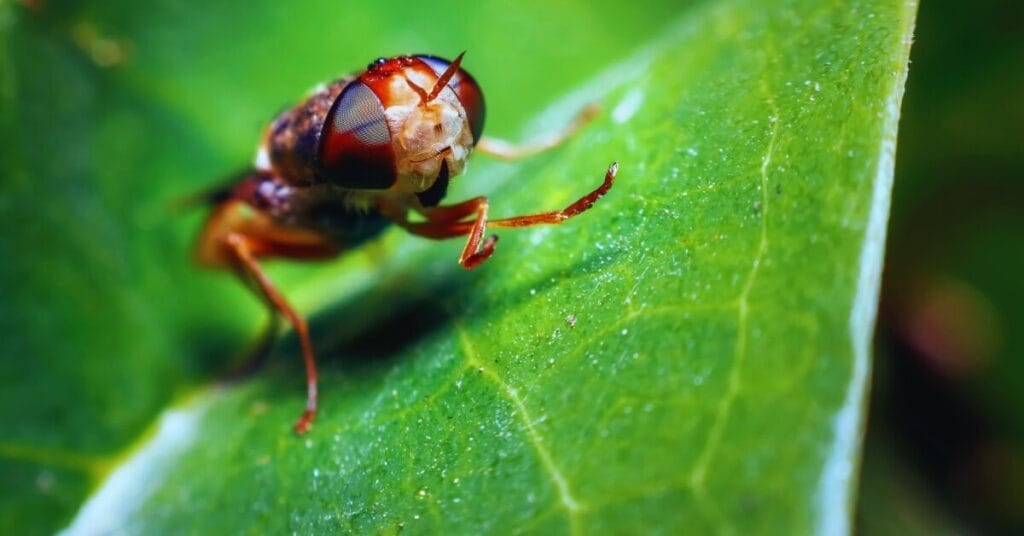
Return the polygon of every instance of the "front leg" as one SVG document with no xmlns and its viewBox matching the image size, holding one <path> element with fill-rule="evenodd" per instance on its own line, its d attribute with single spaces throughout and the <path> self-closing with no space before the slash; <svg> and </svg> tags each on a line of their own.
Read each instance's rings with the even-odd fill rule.
<svg viewBox="0 0 1024 536">
<path fill-rule="evenodd" d="M 401 219 L 395 222 L 415 235 L 436 239 L 442 239 L 465 235 L 469 235 L 459 260 L 460 265 L 468 269 L 476 267 L 493 253 L 497 237 L 492 235 L 481 243 L 486 229 L 489 203 L 486 197 L 481 196 L 453 205 L 417 209 L 427 220 L 423 222 L 409 222 Z"/>
<path fill-rule="evenodd" d="M 494 227 L 524 227 L 543 224 L 559 224 L 589 209 L 611 189 L 619 164 L 613 163 L 608 169 L 601 185 L 594 190 L 578 199 L 562 210 L 519 216 L 488 221 L 487 217 L 489 205 L 486 197 L 477 197 L 464 202 L 449 206 L 441 206 L 419 210 L 427 221 L 414 223 L 403 220 L 395 220 L 400 225 L 415 235 L 436 239 L 441 239 L 465 235 L 469 235 L 459 261 L 465 269 L 473 269 L 492 255 L 498 236 L 491 236 L 482 240 L 488 224 Z"/>
</svg>

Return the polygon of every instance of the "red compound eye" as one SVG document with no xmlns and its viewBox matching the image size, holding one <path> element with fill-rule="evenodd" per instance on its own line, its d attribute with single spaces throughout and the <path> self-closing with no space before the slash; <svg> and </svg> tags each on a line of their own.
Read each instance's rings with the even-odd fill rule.
<svg viewBox="0 0 1024 536">
<path fill-rule="evenodd" d="M 464 70 L 460 68 L 447 84 L 456 94 L 466 112 L 475 144 L 481 138 L 485 117 L 485 105 L 482 91 L 473 77 Z M 435 56 L 425 55 L 415 56 L 428 65 L 438 76 L 442 75 L 452 62 Z"/>
<path fill-rule="evenodd" d="M 396 177 L 394 151 L 383 105 L 377 95 L 360 80 L 355 80 L 345 87 L 335 102 L 325 121 L 320 154 L 320 164 L 325 178 L 336 185 L 348 188 L 369 189 L 386 189 L 392 186 Z"/>
</svg>

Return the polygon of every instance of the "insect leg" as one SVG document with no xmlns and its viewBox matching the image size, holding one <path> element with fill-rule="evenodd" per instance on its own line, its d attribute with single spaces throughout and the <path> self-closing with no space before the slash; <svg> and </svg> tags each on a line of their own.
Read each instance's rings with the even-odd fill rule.
<svg viewBox="0 0 1024 536">
<path fill-rule="evenodd" d="M 487 221 L 489 203 L 485 197 L 478 197 L 455 205 L 434 207 L 423 211 L 428 221 L 417 223 L 399 223 L 415 235 L 438 239 L 466 235 L 470 235 L 460 257 L 460 264 L 469 269 L 477 266 L 493 254 L 497 236 L 491 236 L 481 242 L 487 225 L 494 227 L 523 227 L 544 224 L 558 224 L 589 209 L 611 189 L 619 164 L 613 163 L 608 169 L 601 185 L 561 210 Z M 477 215 L 470 221 L 463 220 L 474 213 Z"/>
<path fill-rule="evenodd" d="M 493 253 L 497 237 L 492 235 L 481 243 L 486 227 L 489 204 L 487 198 L 481 196 L 454 205 L 433 207 L 421 211 L 428 221 L 416 223 L 397 222 L 411 233 L 424 237 L 438 239 L 469 235 L 459 261 L 465 268 L 470 269 L 480 264 Z M 470 221 L 460 221 L 474 215 L 476 216 Z"/>
<path fill-rule="evenodd" d="M 586 107 L 575 117 L 573 121 L 562 130 L 519 145 L 499 139 L 483 136 L 476 145 L 476 150 L 493 157 L 504 160 L 511 161 L 534 155 L 557 146 L 578 132 L 598 114 L 599 109 L 596 105 L 592 104 Z"/>
<path fill-rule="evenodd" d="M 607 170 L 602 184 L 592 191 L 561 210 L 493 220 L 487 223 L 493 227 L 503 228 L 510 227 L 523 227 L 541 224 L 558 224 L 591 208 L 597 200 L 604 196 L 611 188 L 618 169 L 618 162 L 612 164 Z"/>
<path fill-rule="evenodd" d="M 292 325 L 300 340 L 307 376 L 307 400 L 305 410 L 294 426 L 296 432 L 302 434 L 309 430 L 316 414 L 318 397 L 317 384 L 317 377 L 312 346 L 309 336 L 307 323 L 290 305 L 284 297 L 277 289 L 257 261 L 253 250 L 260 247 L 254 240 L 238 233 L 230 233 L 225 237 L 224 242 L 235 257 L 238 269 L 255 284 L 256 288 L 274 309 L 284 315 Z"/>
<path fill-rule="evenodd" d="M 425 208 L 418 210 L 431 222 L 456 222 L 464 219 L 478 212 L 481 205 L 487 203 L 486 197 L 480 196 L 452 205 Z"/>
</svg>

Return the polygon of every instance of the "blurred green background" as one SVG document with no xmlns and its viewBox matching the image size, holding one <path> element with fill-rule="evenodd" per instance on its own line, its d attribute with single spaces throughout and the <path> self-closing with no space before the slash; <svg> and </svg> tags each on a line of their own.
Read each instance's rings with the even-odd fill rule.
<svg viewBox="0 0 1024 536">
<path fill-rule="evenodd" d="M 20 150 L 0 150 L 0 171 L 8 195 L 0 198 L 0 260 L 23 257 L 2 270 L 0 333 L 27 329 L 5 352 L 23 359 L 4 361 L 0 404 L 20 423 L 4 431 L 6 455 L 22 440 L 37 446 L 31 454 L 69 472 L 33 477 L 40 490 L 57 478 L 78 482 L 55 499 L 66 517 L 91 483 L 85 475 L 102 475 L 109 467 L 108 455 L 139 435 L 167 402 L 230 364 L 239 340 L 253 338 L 263 318 L 242 289 L 221 284 L 221 276 L 195 272 L 186 258 L 168 266 L 159 250 L 187 248 L 200 214 L 187 214 L 192 225 L 167 225 L 167 220 L 184 217 L 161 203 L 137 200 L 174 199 L 184 184 L 200 189 L 251 159 L 252 141 L 238 132 L 256 132 L 268 114 L 296 97 L 296 90 L 323 80 L 323 50 L 331 50 L 340 73 L 367 60 L 367 49 L 381 55 L 418 50 L 458 52 L 480 18 L 505 18 L 508 35 L 486 37 L 506 43 L 503 49 L 470 50 L 473 72 L 492 103 L 513 101 L 535 111 L 657 32 L 681 9 L 677 2 L 630 4 L 611 2 L 430 3 L 396 9 L 395 17 L 416 20 L 418 10 L 449 13 L 449 25 L 407 33 L 376 20 L 346 19 L 352 33 L 333 32 L 335 18 L 348 18 L 344 3 L 320 2 L 298 8 L 288 2 L 208 6 L 200 16 L 182 2 L 50 2 L 0 3 L 0 139 Z M 922 2 L 899 135 L 896 177 L 857 524 L 866 533 L 1009 530 L 1024 528 L 1024 360 L 1024 284 L 1024 182 L 1024 8 L 1019 2 L 987 0 L 972 3 Z M 50 374 L 50 388 L 83 403 L 73 415 L 47 405 L 34 386 L 17 383 L 43 368 Z M 488 110 L 488 133 L 512 137 L 523 124 L 520 109 L 492 105 Z M 85 345 L 136 358 L 112 360 L 107 369 L 77 367 L 75 349 Z M 286 45 L 264 39 L 265 30 L 290 17 L 309 18 L 309 24 Z M 42 204 L 32 177 L 87 177 Z M 525 19 L 539 35 L 562 34 L 575 46 L 553 49 L 517 32 Z M 137 295 L 123 290 L 142 287 L 150 299 L 166 302 L 167 317 L 149 318 Z M 545 64 L 516 63 L 516 85 L 487 84 L 507 78 L 508 58 L 546 57 Z M 103 177 L 123 177 L 143 166 L 153 172 L 124 187 L 104 188 Z M 295 61 L 270 64 L 262 56 L 287 45 Z M 76 436 L 74 455 L 51 424 L 56 419 Z M 146 241 L 117 233 L 129 223 L 152 233 Z M 195 310 L 216 311 L 200 329 L 190 320 Z M 78 219 L 101 222 L 82 230 L 64 223 Z M 19 502 L 18 510 L 0 511 L 10 521 L 31 507 Z M 13 113 L 20 93 L 46 96 L 26 101 Z M 88 389 L 114 381 L 124 387 L 116 391 Z M 177 353 L 181 340 L 197 341 L 186 355 Z M 75 271 L 75 262 L 100 267 L 94 272 Z M 81 374 L 103 375 L 103 382 L 79 381 Z M 303 274 L 281 270 L 283 284 Z M 167 158 L 167 143 L 177 147 L 176 158 Z M 179 285 L 185 280 L 192 290 L 183 298 Z M 49 320 L 41 323 L 21 323 L 26 316 Z M 556 22 L 568 17 L 580 22 L 569 27 Z M 32 359 L 47 347 L 47 362 Z M 53 153 L 54 144 L 75 149 Z M 129 320 L 111 327 L 109 318 Z"/>
<path fill-rule="evenodd" d="M 976 2 L 921 2 L 899 134 L 894 191 L 876 346 L 875 370 L 858 513 L 859 528 L 871 533 L 918 532 L 1020 532 L 1024 527 L 1024 387 L 1024 192 L 1024 4 L 1010 0 L 988 0 Z"/>
</svg>

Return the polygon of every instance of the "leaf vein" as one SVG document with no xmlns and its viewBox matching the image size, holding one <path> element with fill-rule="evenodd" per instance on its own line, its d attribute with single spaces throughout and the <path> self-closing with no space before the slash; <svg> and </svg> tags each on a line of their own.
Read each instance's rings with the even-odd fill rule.
<svg viewBox="0 0 1024 536">
<path fill-rule="evenodd" d="M 567 513 L 573 533 L 578 533 L 578 515 L 586 506 L 572 495 L 568 481 L 544 444 L 544 439 L 534 425 L 535 420 L 531 416 L 517 390 L 511 386 L 500 376 L 494 371 L 487 367 L 480 361 L 464 327 L 457 320 L 454 325 L 459 337 L 460 344 L 466 355 L 468 366 L 474 367 L 499 387 L 499 391 L 515 406 L 520 420 L 523 424 L 529 440 L 533 446 L 558 493 L 560 506 Z"/>
<path fill-rule="evenodd" d="M 747 337 L 749 313 L 749 298 L 769 245 L 767 225 L 768 203 L 768 171 L 774 151 L 779 129 L 779 112 L 767 89 L 766 83 L 762 80 L 762 89 L 768 96 L 767 103 L 771 111 L 769 119 L 772 129 L 767 148 L 761 162 L 759 177 L 760 201 L 759 213 L 760 219 L 760 236 L 756 255 L 737 300 L 737 336 L 732 367 L 728 378 L 726 391 L 715 411 L 715 420 L 706 442 L 698 457 L 690 478 L 690 485 L 698 496 L 704 496 L 704 483 L 714 455 L 717 450 L 726 426 L 729 420 L 732 407 L 739 393 L 742 379 L 741 375 L 747 351 Z"/>
</svg>

